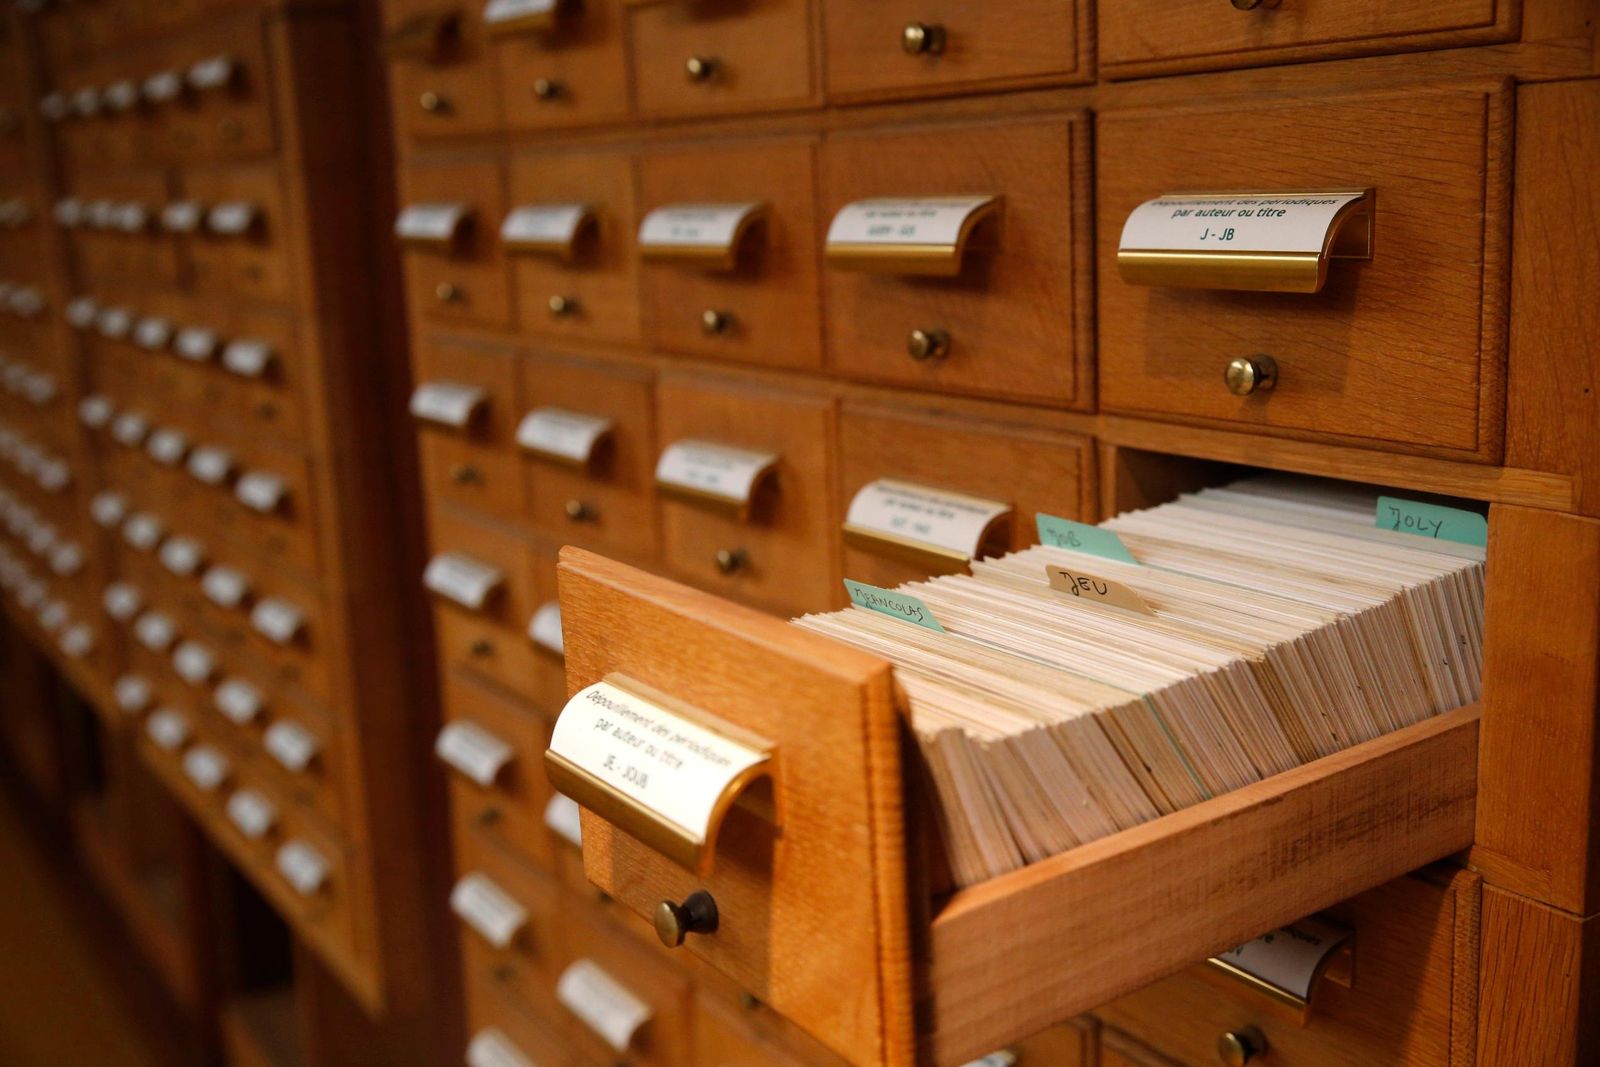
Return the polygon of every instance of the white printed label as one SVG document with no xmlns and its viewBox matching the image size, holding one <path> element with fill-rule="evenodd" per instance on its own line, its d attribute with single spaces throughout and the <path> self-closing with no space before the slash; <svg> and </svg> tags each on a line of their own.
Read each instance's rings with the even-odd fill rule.
<svg viewBox="0 0 1600 1067">
<path fill-rule="evenodd" d="M 146 721 L 146 735 L 160 748 L 167 751 L 175 751 L 187 741 L 189 734 L 189 725 L 187 719 L 179 712 L 170 708 L 162 708 L 152 713 Z"/>
<path fill-rule="evenodd" d="M 196 745 L 188 750 L 183 757 L 182 766 L 185 774 L 195 786 L 205 793 L 216 790 L 227 777 L 230 771 L 229 761 L 217 750 L 207 745 Z"/>
<path fill-rule="evenodd" d="M 206 647 L 194 641 L 185 641 L 178 646 L 173 654 L 173 666 L 176 673 L 184 680 L 192 685 L 202 685 L 209 681 L 215 672 L 216 662 L 214 654 Z"/>
<path fill-rule="evenodd" d="M 577 848 L 582 848 L 581 809 L 577 803 L 563 794 L 554 793 L 546 806 L 543 817 L 545 826 Z"/>
<path fill-rule="evenodd" d="M 474 611 L 482 610 L 493 593 L 503 585 L 504 577 L 500 570 L 460 553 L 448 552 L 432 557 L 424 572 L 424 585 L 430 591 Z"/>
<path fill-rule="evenodd" d="M 421 383 L 413 392 L 409 406 L 410 413 L 417 419 L 459 429 L 465 427 L 487 403 L 487 393 L 482 387 L 447 381 Z"/>
<path fill-rule="evenodd" d="M 70 577 L 81 571 L 84 561 L 84 554 L 80 546 L 71 542 L 65 542 L 58 545 L 50 554 L 49 565 L 52 572 L 61 577 Z"/>
<path fill-rule="evenodd" d="M 504 1032 L 494 1027 L 488 1027 L 478 1031 L 472 1038 L 467 1048 L 465 1060 L 467 1067 L 539 1067 L 524 1055 Z"/>
<path fill-rule="evenodd" d="M 66 488 L 72 480 L 71 470 L 65 460 L 55 457 L 42 460 L 35 473 L 36 483 L 47 492 L 56 493 Z"/>
<path fill-rule="evenodd" d="M 45 523 L 34 528 L 29 535 L 27 541 L 27 546 L 35 555 L 43 556 L 53 548 L 57 539 L 57 528 L 52 524 Z"/>
<path fill-rule="evenodd" d="M 1019 1062 L 1017 1055 L 1009 1050 L 999 1050 L 985 1055 L 964 1065 L 964 1067 L 1014 1067 Z"/>
<path fill-rule="evenodd" d="M 228 344 L 224 351 L 222 359 L 223 366 L 232 373 L 243 377 L 260 378 L 270 366 L 274 355 L 274 350 L 268 342 L 256 339 L 236 339 Z"/>
<path fill-rule="evenodd" d="M 229 55 L 217 55 L 196 62 L 189 68 L 187 76 L 188 83 L 197 90 L 211 90 L 225 87 L 231 83 L 236 75 L 238 68 L 236 60 Z"/>
<path fill-rule="evenodd" d="M 1302 1000 L 1309 999 L 1313 982 L 1324 960 L 1348 939 L 1348 930 L 1311 917 L 1271 932 L 1219 955 L 1218 959 Z"/>
<path fill-rule="evenodd" d="M 115 681 L 113 689 L 113 697 L 118 709 L 128 714 L 136 714 L 146 709 L 152 698 L 152 690 L 148 681 L 141 677 L 133 675 L 122 675 Z"/>
<path fill-rule="evenodd" d="M 116 418 L 112 425 L 111 433 L 114 440 L 125 447 L 136 447 L 142 442 L 149 429 L 148 421 L 143 415 L 136 412 L 125 412 Z"/>
<path fill-rule="evenodd" d="M 507 245 L 540 250 L 563 252 L 571 248 L 584 221 L 593 217 L 589 205 L 576 203 L 525 205 L 515 209 L 504 218 L 500 231 L 501 240 Z"/>
<path fill-rule="evenodd" d="M 259 211 L 255 204 L 242 201 L 234 201 L 219 204 L 212 208 L 207 216 L 207 227 L 211 233 L 226 236 L 237 236 L 247 233 L 256 225 L 259 217 Z"/>
<path fill-rule="evenodd" d="M 471 872 L 460 878 L 453 888 L 450 897 L 450 907 L 455 914 L 494 948 L 502 950 L 508 947 L 528 922 L 528 911 L 485 875 L 478 872 Z"/>
<path fill-rule="evenodd" d="M 953 246 L 957 244 L 963 228 L 974 213 L 994 202 L 993 195 L 947 197 L 866 199 L 847 204 L 834 216 L 827 234 L 826 245 L 920 245 Z"/>
<path fill-rule="evenodd" d="M 715 497 L 739 505 L 748 505 L 759 478 L 779 461 L 775 453 L 752 451 L 698 440 L 682 440 L 669 445 L 660 456 L 655 473 L 656 483 Z"/>
<path fill-rule="evenodd" d="M 194 362 L 203 362 L 213 358 L 220 340 L 214 330 L 200 327 L 186 327 L 178 332 L 174 348 L 179 356 Z"/>
<path fill-rule="evenodd" d="M 78 197 L 67 197 L 56 201 L 52 210 L 52 216 L 57 224 L 64 228 L 75 228 L 83 222 L 85 217 L 84 204 Z"/>
<path fill-rule="evenodd" d="M 19 316 L 31 318 L 39 314 L 44 309 L 44 301 L 43 294 L 36 288 L 28 286 L 15 289 L 10 295 L 8 305 L 11 311 Z"/>
<path fill-rule="evenodd" d="M 75 659 L 80 659 L 92 652 L 95 646 L 95 635 L 93 629 L 85 623 L 78 623 L 68 627 L 62 634 L 57 646 L 66 655 Z"/>
<path fill-rule="evenodd" d="M 142 551 L 148 551 L 154 548 L 164 535 L 164 527 L 160 520 L 151 514 L 140 512 L 131 516 L 123 523 L 122 532 L 124 540 L 131 546 Z"/>
<path fill-rule="evenodd" d="M 249 594 L 249 580 L 244 574 L 230 567 L 219 565 L 208 569 L 201 582 L 202 591 L 211 602 L 222 608 L 230 609 L 238 607 Z"/>
<path fill-rule="evenodd" d="M 651 1016 L 650 1006 L 613 978 L 599 965 L 588 959 L 578 959 L 568 966 L 558 980 L 556 991 L 559 1002 L 575 1014 L 597 1035 L 618 1053 L 626 1052 L 636 1032 Z"/>
<path fill-rule="evenodd" d="M 22 383 L 22 393 L 29 402 L 36 406 L 44 406 L 54 399 L 58 392 L 56 381 L 51 375 L 41 372 L 36 372 L 26 376 Z"/>
<path fill-rule="evenodd" d="M 126 582 L 114 582 L 105 588 L 102 595 L 102 604 L 107 614 L 116 621 L 126 621 L 132 618 L 142 610 L 144 603 L 142 595 L 137 588 Z"/>
<path fill-rule="evenodd" d="M 329 871 L 328 862 L 317 849 L 304 841 L 294 840 L 282 845 L 276 855 L 275 861 L 278 871 L 293 888 L 303 896 L 312 896 L 319 892 L 326 883 Z"/>
<path fill-rule="evenodd" d="M 167 540 L 162 546 L 158 557 L 163 566 L 170 572 L 180 577 L 190 577 L 196 573 L 204 559 L 204 550 L 199 542 L 191 538 L 175 536 Z"/>
<path fill-rule="evenodd" d="M 261 471 L 253 471 L 243 474 L 235 487 L 235 496 L 239 501 L 258 513 L 268 514 L 278 510 L 284 498 L 286 488 L 282 479 L 273 473 Z"/>
<path fill-rule="evenodd" d="M 182 431 L 170 428 L 163 428 L 151 434 L 146 443 L 146 451 L 156 461 L 166 466 L 176 466 L 183 460 L 188 448 L 188 439 Z"/>
<path fill-rule="evenodd" d="M 559 656 L 564 656 L 564 642 L 559 601 L 550 601 L 541 605 L 531 618 L 528 629 L 528 635 L 535 644 Z"/>
<path fill-rule="evenodd" d="M 499 773 L 513 759 L 514 751 L 509 744 L 474 723 L 464 720 L 454 720 L 444 725 L 435 741 L 434 752 L 439 759 L 482 788 L 491 787 Z"/>
<path fill-rule="evenodd" d="M 147 350 L 156 350 L 166 347 L 172 337 L 172 328 L 169 320 L 159 317 L 147 317 L 139 321 L 133 333 L 133 338 L 136 345 Z"/>
<path fill-rule="evenodd" d="M 863 486 L 853 497 L 847 513 L 847 525 L 861 530 L 910 540 L 971 559 L 979 550 L 986 530 L 998 519 L 1012 511 L 1009 505 L 890 479 L 880 479 Z"/>
<path fill-rule="evenodd" d="M 52 600 L 42 604 L 39 608 L 36 616 L 40 626 L 47 632 L 54 632 L 66 625 L 70 616 L 70 610 L 64 601 Z"/>
<path fill-rule="evenodd" d="M 642 221 L 638 233 L 638 241 L 642 248 L 684 248 L 711 251 L 731 251 L 742 226 L 765 208 L 763 201 L 730 203 L 698 203 L 667 205 L 651 210 Z"/>
<path fill-rule="evenodd" d="M 226 806 L 226 812 L 229 819 L 246 838 L 259 841 L 270 832 L 276 821 L 277 814 L 275 806 L 261 794 L 251 789 L 239 789 L 230 796 Z"/>
<path fill-rule="evenodd" d="M 87 297 L 80 297 L 70 301 L 65 310 L 66 321 L 75 329 L 84 330 L 95 324 L 99 311 L 99 306 L 93 298 Z"/>
<path fill-rule="evenodd" d="M 261 693 L 255 686 L 241 679 L 227 678 L 218 685 L 213 694 L 213 703 L 217 710 L 237 725 L 246 725 L 255 719 L 261 711 L 264 701 Z"/>
<path fill-rule="evenodd" d="M 143 646 L 153 652 L 162 653 L 169 649 L 176 638 L 176 626 L 171 618 L 158 612 L 150 611 L 140 616 L 134 623 L 135 636 Z"/>
<path fill-rule="evenodd" d="M 403 240 L 433 242 L 447 242 L 453 240 L 469 216 L 469 206 L 464 203 L 422 203 L 408 206 L 401 211 L 395 223 L 395 234 Z"/>
<path fill-rule="evenodd" d="M 39 113 L 47 120 L 53 122 L 59 122 L 67 116 L 70 110 L 70 104 L 65 94 L 60 92 L 54 92 L 40 99 L 39 104 Z"/>
<path fill-rule="evenodd" d="M 223 484 L 233 469 L 234 463 L 232 455 L 226 450 L 218 446 L 205 445 L 198 447 L 191 452 L 186 467 L 190 475 L 204 484 L 214 486 Z"/>
<path fill-rule="evenodd" d="M 543 407 L 530 412 L 521 420 L 516 433 L 517 444 L 524 449 L 562 461 L 580 465 L 589 463 L 599 442 L 612 432 L 615 423 L 614 419 L 583 414 L 555 407 Z"/>
<path fill-rule="evenodd" d="M 105 102 L 114 110 L 121 112 L 132 110 L 140 102 L 140 92 L 138 84 L 131 79 L 123 79 L 107 87 L 104 93 Z"/>
<path fill-rule="evenodd" d="M 95 87 L 87 86 L 74 91 L 71 96 L 72 108 L 80 117 L 93 117 L 99 113 L 101 106 L 101 99 L 99 90 Z"/>
<path fill-rule="evenodd" d="M 555 724 L 549 751 L 629 798 L 701 844 L 707 839 L 714 810 L 731 784 L 768 757 L 765 751 L 737 742 L 605 681 L 590 685 L 568 700 Z"/>
<path fill-rule="evenodd" d="M 142 84 L 142 91 L 145 98 L 152 103 L 165 103 L 177 98 L 182 91 L 183 83 L 181 74 L 175 70 L 163 70 L 147 77 Z"/>
<path fill-rule="evenodd" d="M 31 610 L 43 601 L 48 595 L 47 587 L 42 582 L 35 580 L 29 580 L 19 588 L 17 595 L 17 601 L 22 608 Z"/>
<path fill-rule="evenodd" d="M 305 624 L 304 614 L 298 606 L 281 598 L 265 598 L 256 604 L 250 615 L 251 625 L 257 632 L 278 645 L 288 645 L 302 634 Z"/>
<path fill-rule="evenodd" d="M 91 518 L 100 526 L 108 529 L 119 525 L 127 514 L 128 502 L 126 496 L 113 491 L 103 491 L 92 498 L 90 506 Z"/>
<path fill-rule="evenodd" d="M 90 224 L 96 228 L 104 230 L 115 226 L 117 206 L 113 201 L 106 199 L 98 199 L 87 203 L 86 208 L 86 217 Z"/>
<path fill-rule="evenodd" d="M 143 232 L 149 226 L 149 213 L 145 206 L 136 202 L 125 202 L 117 206 L 114 216 L 114 226 L 126 234 L 137 234 Z"/>
<path fill-rule="evenodd" d="M 1342 209 L 1365 194 L 1347 191 L 1326 193 L 1266 194 L 1235 196 L 1167 196 L 1144 202 L 1130 214 L 1123 227 L 1118 248 L 1124 251 L 1215 251 L 1231 253 L 1285 252 L 1320 253 L 1332 222 Z"/>
<path fill-rule="evenodd" d="M 80 401 L 77 410 L 80 422 L 86 427 L 92 429 L 103 429 L 110 421 L 114 414 L 114 408 L 109 398 L 101 395 L 89 395 Z"/>
<path fill-rule="evenodd" d="M 318 753 L 320 746 L 316 736 L 304 727 L 291 720 L 279 720 L 271 725 L 264 734 L 263 743 L 268 752 L 285 768 L 297 772 L 304 772 Z"/>
<path fill-rule="evenodd" d="M 192 233 L 198 230 L 204 211 L 203 205 L 197 199 L 170 202 L 164 207 L 161 216 L 161 224 L 164 230 L 173 233 Z"/>
</svg>

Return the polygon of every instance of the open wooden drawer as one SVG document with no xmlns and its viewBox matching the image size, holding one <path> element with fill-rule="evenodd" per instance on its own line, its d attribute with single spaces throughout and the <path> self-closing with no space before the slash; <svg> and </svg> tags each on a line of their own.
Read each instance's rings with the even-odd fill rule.
<svg viewBox="0 0 1600 1067">
<path fill-rule="evenodd" d="M 684 946 L 853 1062 L 864 1066 L 957 1065 L 1458 850 L 1473 841 L 1478 710 L 1460 709 L 951 895 L 942 888 L 937 843 L 918 803 L 920 769 L 905 736 L 888 663 L 765 615 L 573 548 L 563 550 L 559 578 L 570 694 L 608 678 L 652 690 L 690 717 L 758 736 L 771 744 L 771 802 L 734 804 L 709 842 L 715 865 L 702 877 L 640 841 L 653 835 L 637 812 L 608 804 L 614 823 L 586 807 L 582 815 L 585 874 L 602 889 L 647 917 L 704 889 L 716 901 L 716 931 L 689 934 Z"/>
</svg>

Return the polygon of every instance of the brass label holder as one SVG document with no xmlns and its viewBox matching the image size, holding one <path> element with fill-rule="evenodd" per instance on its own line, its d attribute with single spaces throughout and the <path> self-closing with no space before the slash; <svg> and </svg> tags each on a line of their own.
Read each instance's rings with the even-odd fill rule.
<svg viewBox="0 0 1600 1067">
<path fill-rule="evenodd" d="M 1375 191 L 1371 188 L 1294 192 L 1169 193 L 1139 205 L 1124 223 L 1116 259 L 1123 280 L 1134 285 L 1250 291 L 1316 293 L 1324 287 L 1331 259 L 1371 260 L 1374 242 Z"/>
<path fill-rule="evenodd" d="M 602 451 L 613 441 L 616 430 L 615 420 L 604 416 L 594 416 L 547 405 L 530 412 L 520 422 L 515 434 L 517 443 L 525 452 L 555 464 L 578 470 L 586 470 L 594 466 Z"/>
<path fill-rule="evenodd" d="M 834 215 L 825 242 L 826 261 L 833 268 L 855 271 L 945 277 L 958 276 L 973 236 L 983 222 L 998 217 L 1003 199 L 993 195 L 865 199 L 847 204 Z"/>
<path fill-rule="evenodd" d="M 451 202 L 413 203 L 403 208 L 395 222 L 394 233 L 401 243 L 409 247 L 449 252 L 455 251 L 464 241 L 472 223 L 473 213 L 468 204 Z"/>
<path fill-rule="evenodd" d="M 598 227 L 598 216 L 591 205 L 580 203 L 564 204 L 541 204 L 527 205 L 513 209 L 503 221 L 499 233 L 503 246 L 510 251 L 546 255 L 568 263 L 575 258 L 580 238 Z"/>
<path fill-rule="evenodd" d="M 842 529 L 846 544 L 864 551 L 901 560 L 933 574 L 962 572 L 973 559 L 1002 550 L 1014 509 L 1007 503 L 882 477 L 863 486 L 852 499 Z"/>
<path fill-rule="evenodd" d="M 438 61 L 459 35 L 461 14 L 458 8 L 448 7 L 435 10 L 420 12 L 396 25 L 383 39 L 382 50 L 389 58 L 417 58 L 429 61 Z"/>
<path fill-rule="evenodd" d="M 483 22 L 491 37 L 501 37 L 527 32 L 549 31 L 557 27 L 565 0 L 487 0 L 483 9 Z"/>
<path fill-rule="evenodd" d="M 655 482 L 658 493 L 669 498 L 724 513 L 740 521 L 748 521 L 757 497 L 775 480 L 780 457 L 774 453 L 753 451 L 699 440 L 682 440 L 667 446 L 662 452 L 655 471 Z"/>
<path fill-rule="evenodd" d="M 763 201 L 724 203 L 686 203 L 665 205 L 651 210 L 640 223 L 638 241 L 642 258 L 647 261 L 673 263 L 709 271 L 729 271 L 736 266 L 742 249 L 759 223 L 766 220 L 770 206 Z"/>
<path fill-rule="evenodd" d="M 1275 1013 L 1301 1027 L 1309 1023 L 1315 994 L 1324 981 L 1348 988 L 1354 983 L 1354 932 L 1333 922 L 1313 917 L 1279 928 L 1204 962 L 1203 972 L 1231 989 L 1244 988 L 1264 998 Z"/>
<path fill-rule="evenodd" d="M 713 871 L 716 837 L 727 814 L 737 804 L 776 827 L 775 790 L 750 790 L 757 781 L 775 777 L 775 745 L 621 674 L 614 673 L 574 694 L 558 716 L 544 762 L 552 786 L 581 806 L 697 876 L 706 877 Z"/>
</svg>

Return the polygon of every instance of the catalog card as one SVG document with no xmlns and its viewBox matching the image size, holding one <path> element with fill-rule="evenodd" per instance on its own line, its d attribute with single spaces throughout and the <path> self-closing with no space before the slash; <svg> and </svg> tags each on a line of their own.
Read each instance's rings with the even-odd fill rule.
<svg viewBox="0 0 1600 1067">
<path fill-rule="evenodd" d="M 266 471 L 251 471 L 244 474 L 235 485 L 235 498 L 258 513 L 266 514 L 276 511 L 280 506 L 286 493 L 285 483 L 279 476 Z"/>
<path fill-rule="evenodd" d="M 237 236 L 246 234 L 256 226 L 260 216 L 259 210 L 255 204 L 245 201 L 231 201 L 218 204 L 212 208 L 207 215 L 206 222 L 207 228 L 211 233 L 224 236 Z"/>
<path fill-rule="evenodd" d="M 126 621 L 132 618 L 142 610 L 144 602 L 142 595 L 137 588 L 126 582 L 115 582 L 106 586 L 102 595 L 102 604 L 107 614 L 116 621 Z"/>
<path fill-rule="evenodd" d="M 865 484 L 851 500 L 844 528 L 848 539 L 869 548 L 880 544 L 911 546 L 964 563 L 976 557 L 996 523 L 1012 513 L 1010 504 L 885 478 Z"/>
<path fill-rule="evenodd" d="M 160 216 L 162 228 L 170 233 L 192 233 L 198 230 L 204 214 L 204 206 L 197 200 L 182 200 L 168 203 L 164 206 Z"/>
<path fill-rule="evenodd" d="M 94 631 L 85 623 L 77 623 L 67 628 L 59 638 L 58 646 L 64 654 L 75 659 L 81 658 L 93 650 L 95 643 Z"/>
<path fill-rule="evenodd" d="M 223 366 L 232 373 L 244 377 L 258 378 L 262 377 L 272 362 L 274 350 L 268 342 L 255 339 L 245 338 L 232 341 L 225 347 L 222 359 Z"/>
<path fill-rule="evenodd" d="M 213 486 L 222 485 L 232 471 L 234 463 L 232 455 L 220 446 L 206 445 L 195 448 L 190 454 L 186 467 L 189 474 L 204 484 Z"/>
</svg>

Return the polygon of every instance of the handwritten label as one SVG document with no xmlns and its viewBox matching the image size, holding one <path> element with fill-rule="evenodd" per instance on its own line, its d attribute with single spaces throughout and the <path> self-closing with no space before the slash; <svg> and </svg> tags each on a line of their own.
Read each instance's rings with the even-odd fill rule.
<svg viewBox="0 0 1600 1067">
<path fill-rule="evenodd" d="M 470 209 L 467 204 L 457 202 L 413 203 L 402 210 L 395 223 L 395 234 L 403 240 L 415 242 L 446 243 L 454 240 L 469 217 Z"/>
<path fill-rule="evenodd" d="M 265 702 L 260 690 L 249 682 L 236 678 L 225 678 L 213 692 L 213 705 L 222 714 L 237 725 L 245 725 L 257 718 Z"/>
<path fill-rule="evenodd" d="M 255 204 L 244 201 L 231 201 L 218 204 L 210 209 L 206 217 L 206 226 L 211 233 L 223 236 L 237 236 L 246 234 L 256 227 L 260 218 L 260 210 Z"/>
<path fill-rule="evenodd" d="M 196 573 L 203 562 L 205 553 L 201 544 L 192 538 L 176 536 L 167 540 L 161 547 L 158 557 L 163 566 L 170 572 L 179 577 L 189 577 Z"/>
<path fill-rule="evenodd" d="M 939 632 L 946 632 L 926 604 L 916 597 L 845 578 L 844 584 L 851 601 L 854 605 Z"/>
<path fill-rule="evenodd" d="M 456 429 L 463 428 L 487 405 L 487 392 L 481 387 L 449 381 L 425 382 L 417 386 L 410 397 L 409 412 L 417 419 Z"/>
<path fill-rule="evenodd" d="M 1394 530 L 1429 538 L 1486 548 L 1488 532 L 1487 519 L 1478 513 L 1434 504 L 1380 495 L 1376 504 L 1375 525 L 1382 529 Z"/>
<path fill-rule="evenodd" d="M 202 578 L 201 588 L 208 600 L 220 607 L 230 609 L 238 607 L 249 594 L 250 585 L 249 580 L 242 572 L 224 565 L 217 565 L 209 568 Z"/>
<path fill-rule="evenodd" d="M 329 862 L 315 847 L 297 838 L 280 847 L 275 856 L 275 865 L 280 874 L 300 895 L 309 897 L 316 895 L 326 883 L 329 875 Z"/>
<path fill-rule="evenodd" d="M 613 431 L 616 422 L 610 418 L 579 413 L 556 407 L 543 407 L 530 412 L 519 423 L 516 433 L 517 444 L 523 449 L 567 464 L 584 465 L 592 462 L 597 445 Z"/>
<path fill-rule="evenodd" d="M 1366 195 L 1359 191 L 1311 193 L 1163 197 L 1144 202 L 1129 215 L 1121 232 L 1120 249 L 1126 251 L 1190 251 L 1320 253 L 1332 223 L 1342 209 Z"/>
<path fill-rule="evenodd" d="M 852 498 L 846 517 L 847 529 L 888 535 L 921 543 L 970 560 L 975 557 L 981 547 L 986 533 L 997 520 L 1011 512 L 1011 505 L 884 478 L 866 484 Z"/>
<path fill-rule="evenodd" d="M 531 640 L 538 646 L 558 656 L 564 656 L 564 639 L 559 601 L 548 601 L 539 607 L 530 620 L 528 634 Z"/>
<path fill-rule="evenodd" d="M 145 710 L 149 705 L 153 697 L 152 687 L 146 679 L 133 675 L 122 675 L 114 682 L 113 697 L 118 709 L 127 714 L 136 714 Z"/>
<path fill-rule="evenodd" d="M 268 834 L 276 822 L 277 814 L 276 807 L 264 796 L 252 789 L 238 789 L 230 796 L 226 805 L 226 813 L 230 821 L 248 840 L 260 840 Z"/>
<path fill-rule="evenodd" d="M 495 949 L 507 949 L 516 937 L 527 925 L 529 916 L 526 909 L 484 874 L 475 871 L 462 876 L 453 887 L 450 897 L 451 911 Z"/>
<path fill-rule="evenodd" d="M 157 747 L 167 751 L 175 751 L 187 741 L 189 734 L 189 722 L 180 712 L 170 708 L 162 708 L 152 713 L 146 721 L 146 734 Z"/>
<path fill-rule="evenodd" d="M 119 525 L 127 514 L 128 502 L 124 495 L 113 491 L 103 491 L 93 496 L 90 506 L 91 518 L 100 526 L 108 529 Z"/>
<path fill-rule="evenodd" d="M 1045 570 L 1051 588 L 1087 603 L 1103 605 L 1143 615 L 1155 615 L 1138 593 L 1124 584 L 1089 574 L 1077 569 L 1057 564 L 1046 564 Z"/>
<path fill-rule="evenodd" d="M 305 626 L 305 614 L 299 607 L 286 599 L 269 597 L 259 601 L 251 611 L 250 622 L 254 630 L 277 645 L 284 646 L 291 644 L 303 633 Z"/>
<path fill-rule="evenodd" d="M 556 989 L 558 1001 L 578 1017 L 617 1053 L 626 1052 L 636 1032 L 651 1016 L 651 1006 L 614 979 L 599 965 L 586 958 L 574 961 L 561 974 Z"/>
<path fill-rule="evenodd" d="M 241 338 L 230 342 L 223 351 L 222 365 L 230 372 L 243 377 L 256 378 L 262 377 L 270 366 L 274 357 L 274 350 L 268 342 L 262 340 L 247 338 Z"/>
<path fill-rule="evenodd" d="M 448 552 L 433 556 L 425 569 L 423 579 L 425 588 L 472 611 L 481 611 L 486 605 L 491 595 L 504 584 L 504 575 L 499 569 L 461 553 Z"/>
<path fill-rule="evenodd" d="M 170 202 L 164 206 L 160 218 L 162 228 L 169 233 L 192 233 L 198 231 L 204 212 L 204 206 L 196 199 Z"/>
<path fill-rule="evenodd" d="M 134 633 L 140 644 L 153 652 L 164 653 L 176 639 L 176 625 L 170 617 L 155 611 L 149 611 L 139 617 L 134 624 Z"/>
<path fill-rule="evenodd" d="M 501 241 L 509 247 L 565 254 L 570 251 L 584 224 L 593 220 L 593 213 L 589 205 L 578 203 L 553 203 L 521 206 L 510 212 L 503 221 L 500 230 Z"/>
<path fill-rule="evenodd" d="M 575 847 L 582 848 L 581 810 L 578 804 L 564 794 L 554 793 L 546 806 L 543 815 L 543 821 L 547 827 Z"/>
<path fill-rule="evenodd" d="M 1348 940 L 1349 932 L 1343 928 L 1315 918 L 1308 918 L 1271 932 L 1219 955 L 1218 959 L 1302 1000 L 1309 1000 L 1313 983 L 1325 960 Z"/>
<path fill-rule="evenodd" d="M 64 630 L 58 643 L 60 650 L 69 657 L 80 660 L 95 648 L 95 635 L 93 630 L 87 623 L 76 623 Z"/>
<path fill-rule="evenodd" d="M 249 471 L 242 475 L 235 486 L 235 498 L 251 509 L 262 514 L 269 514 L 279 509 L 286 494 L 286 487 L 282 478 L 273 473 L 262 471 Z"/>
<path fill-rule="evenodd" d="M 224 483 L 233 469 L 234 461 L 230 452 L 220 446 L 210 445 L 203 445 L 195 448 L 190 454 L 186 466 L 188 473 L 203 484 L 214 486 Z"/>
<path fill-rule="evenodd" d="M 118 621 L 126 621 L 132 618 L 142 610 L 144 604 L 143 597 L 137 588 L 126 582 L 114 582 L 106 586 L 102 594 L 102 604 L 108 616 Z"/>
<path fill-rule="evenodd" d="M 305 771 L 320 750 L 320 742 L 314 734 L 297 722 L 287 719 L 279 719 L 270 725 L 263 736 L 264 747 L 284 768 L 298 773 Z"/>
<path fill-rule="evenodd" d="M 209 648 L 192 640 L 183 642 L 174 650 L 172 662 L 175 672 L 189 684 L 199 686 L 209 681 L 214 673 L 216 665 L 215 656 Z"/>
<path fill-rule="evenodd" d="M 608 682 L 602 680 L 587 687 L 567 701 L 554 726 L 549 751 L 631 799 L 696 842 L 705 842 L 710 834 L 712 817 L 728 787 L 768 757 L 767 751 L 741 743 Z"/>
<path fill-rule="evenodd" d="M 655 476 L 657 484 L 713 497 L 736 505 L 747 505 L 760 478 L 777 464 L 779 458 L 775 453 L 754 451 L 698 440 L 681 440 L 666 447 L 658 460 Z"/>
<path fill-rule="evenodd" d="M 512 759 L 515 753 L 510 745 L 487 730 L 468 720 L 457 719 L 446 724 L 437 736 L 434 748 L 435 755 L 443 762 L 482 788 L 490 788 L 501 771 Z"/>
<path fill-rule="evenodd" d="M 733 252 L 738 237 L 749 224 L 765 210 L 765 203 L 760 201 L 725 203 L 691 203 L 667 205 L 651 210 L 641 222 L 637 241 L 648 256 L 651 252 L 664 253 L 681 250 L 724 256 Z"/>
<path fill-rule="evenodd" d="M 533 1061 L 524 1056 L 507 1035 L 496 1027 L 487 1027 L 476 1032 L 470 1040 L 466 1054 L 466 1067 L 538 1067 Z"/>
<path fill-rule="evenodd" d="M 188 750 L 183 757 L 182 764 L 185 774 L 195 786 L 205 793 L 216 790 L 228 776 L 230 769 L 229 761 L 217 750 L 207 745 L 196 745 Z"/>
</svg>

